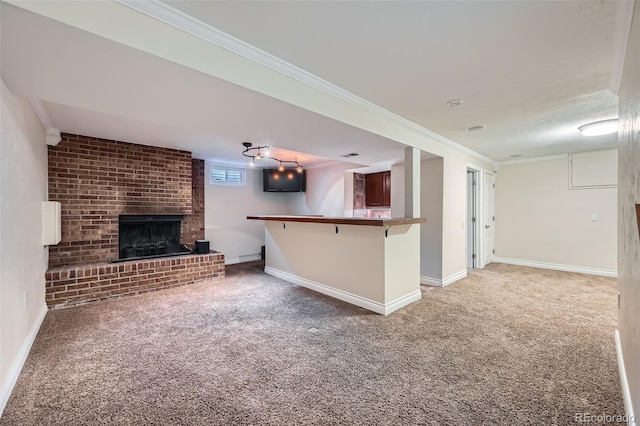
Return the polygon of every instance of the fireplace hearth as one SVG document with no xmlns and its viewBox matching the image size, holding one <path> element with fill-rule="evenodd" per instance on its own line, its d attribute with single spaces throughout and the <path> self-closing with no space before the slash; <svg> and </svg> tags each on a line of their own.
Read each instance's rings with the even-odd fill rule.
<svg viewBox="0 0 640 426">
<path fill-rule="evenodd" d="M 173 256 L 191 253 L 187 250 L 182 250 L 180 244 L 181 230 L 183 215 L 119 215 L 119 259 L 112 262 L 128 260 Z"/>
</svg>

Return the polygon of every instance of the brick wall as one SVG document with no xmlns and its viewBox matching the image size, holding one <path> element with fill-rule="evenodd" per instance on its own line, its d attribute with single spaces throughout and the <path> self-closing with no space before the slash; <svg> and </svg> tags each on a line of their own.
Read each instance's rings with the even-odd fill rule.
<svg viewBox="0 0 640 426">
<path fill-rule="evenodd" d="M 182 233 L 182 242 L 186 244 L 191 248 L 195 240 L 204 239 L 204 202 L 205 180 L 205 164 L 204 160 L 194 159 L 192 161 L 192 214 L 184 217 Z"/>
<path fill-rule="evenodd" d="M 118 257 L 118 219 L 120 214 L 177 214 L 190 215 L 192 211 L 192 161 L 190 152 L 76 135 L 62 134 L 62 140 L 56 147 L 48 147 L 49 200 L 62 202 L 62 242 L 49 248 L 49 267 L 78 264 L 103 262 Z M 204 185 L 202 184 L 202 204 L 204 204 Z M 194 235 L 191 229 L 186 234 L 190 238 Z"/>
<path fill-rule="evenodd" d="M 48 306 L 57 308 L 139 294 L 197 282 L 205 280 L 223 278 L 225 274 L 224 255 L 219 253 L 214 253 L 207 255 L 190 255 L 161 259 L 140 260 L 113 264 L 91 264 L 49 269 L 46 273 L 46 302 Z"/>
</svg>

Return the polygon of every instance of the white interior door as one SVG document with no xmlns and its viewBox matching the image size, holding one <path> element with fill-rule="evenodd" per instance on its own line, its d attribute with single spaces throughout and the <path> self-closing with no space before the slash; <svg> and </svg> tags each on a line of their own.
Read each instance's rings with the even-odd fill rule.
<svg viewBox="0 0 640 426">
<path fill-rule="evenodd" d="M 483 186 L 483 232 L 484 248 L 483 252 L 484 256 L 484 266 L 494 261 L 495 210 L 495 178 L 494 174 L 485 171 Z"/>
</svg>

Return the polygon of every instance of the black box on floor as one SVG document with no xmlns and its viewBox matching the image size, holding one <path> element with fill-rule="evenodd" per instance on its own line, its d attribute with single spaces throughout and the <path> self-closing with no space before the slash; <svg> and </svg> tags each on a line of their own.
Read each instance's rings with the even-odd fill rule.
<svg viewBox="0 0 640 426">
<path fill-rule="evenodd" d="M 210 250 L 209 245 L 209 241 L 207 240 L 196 240 L 195 243 L 194 249 L 194 253 L 201 254 L 208 254 Z"/>
</svg>

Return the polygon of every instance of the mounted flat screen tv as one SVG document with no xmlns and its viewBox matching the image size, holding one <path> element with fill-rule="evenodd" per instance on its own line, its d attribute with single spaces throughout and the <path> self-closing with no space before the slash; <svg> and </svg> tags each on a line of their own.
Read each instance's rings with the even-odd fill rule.
<svg viewBox="0 0 640 426">
<path fill-rule="evenodd" d="M 306 192 L 306 169 L 299 173 L 296 169 L 285 169 L 284 171 L 280 171 L 277 169 L 263 169 L 263 192 Z"/>
</svg>

